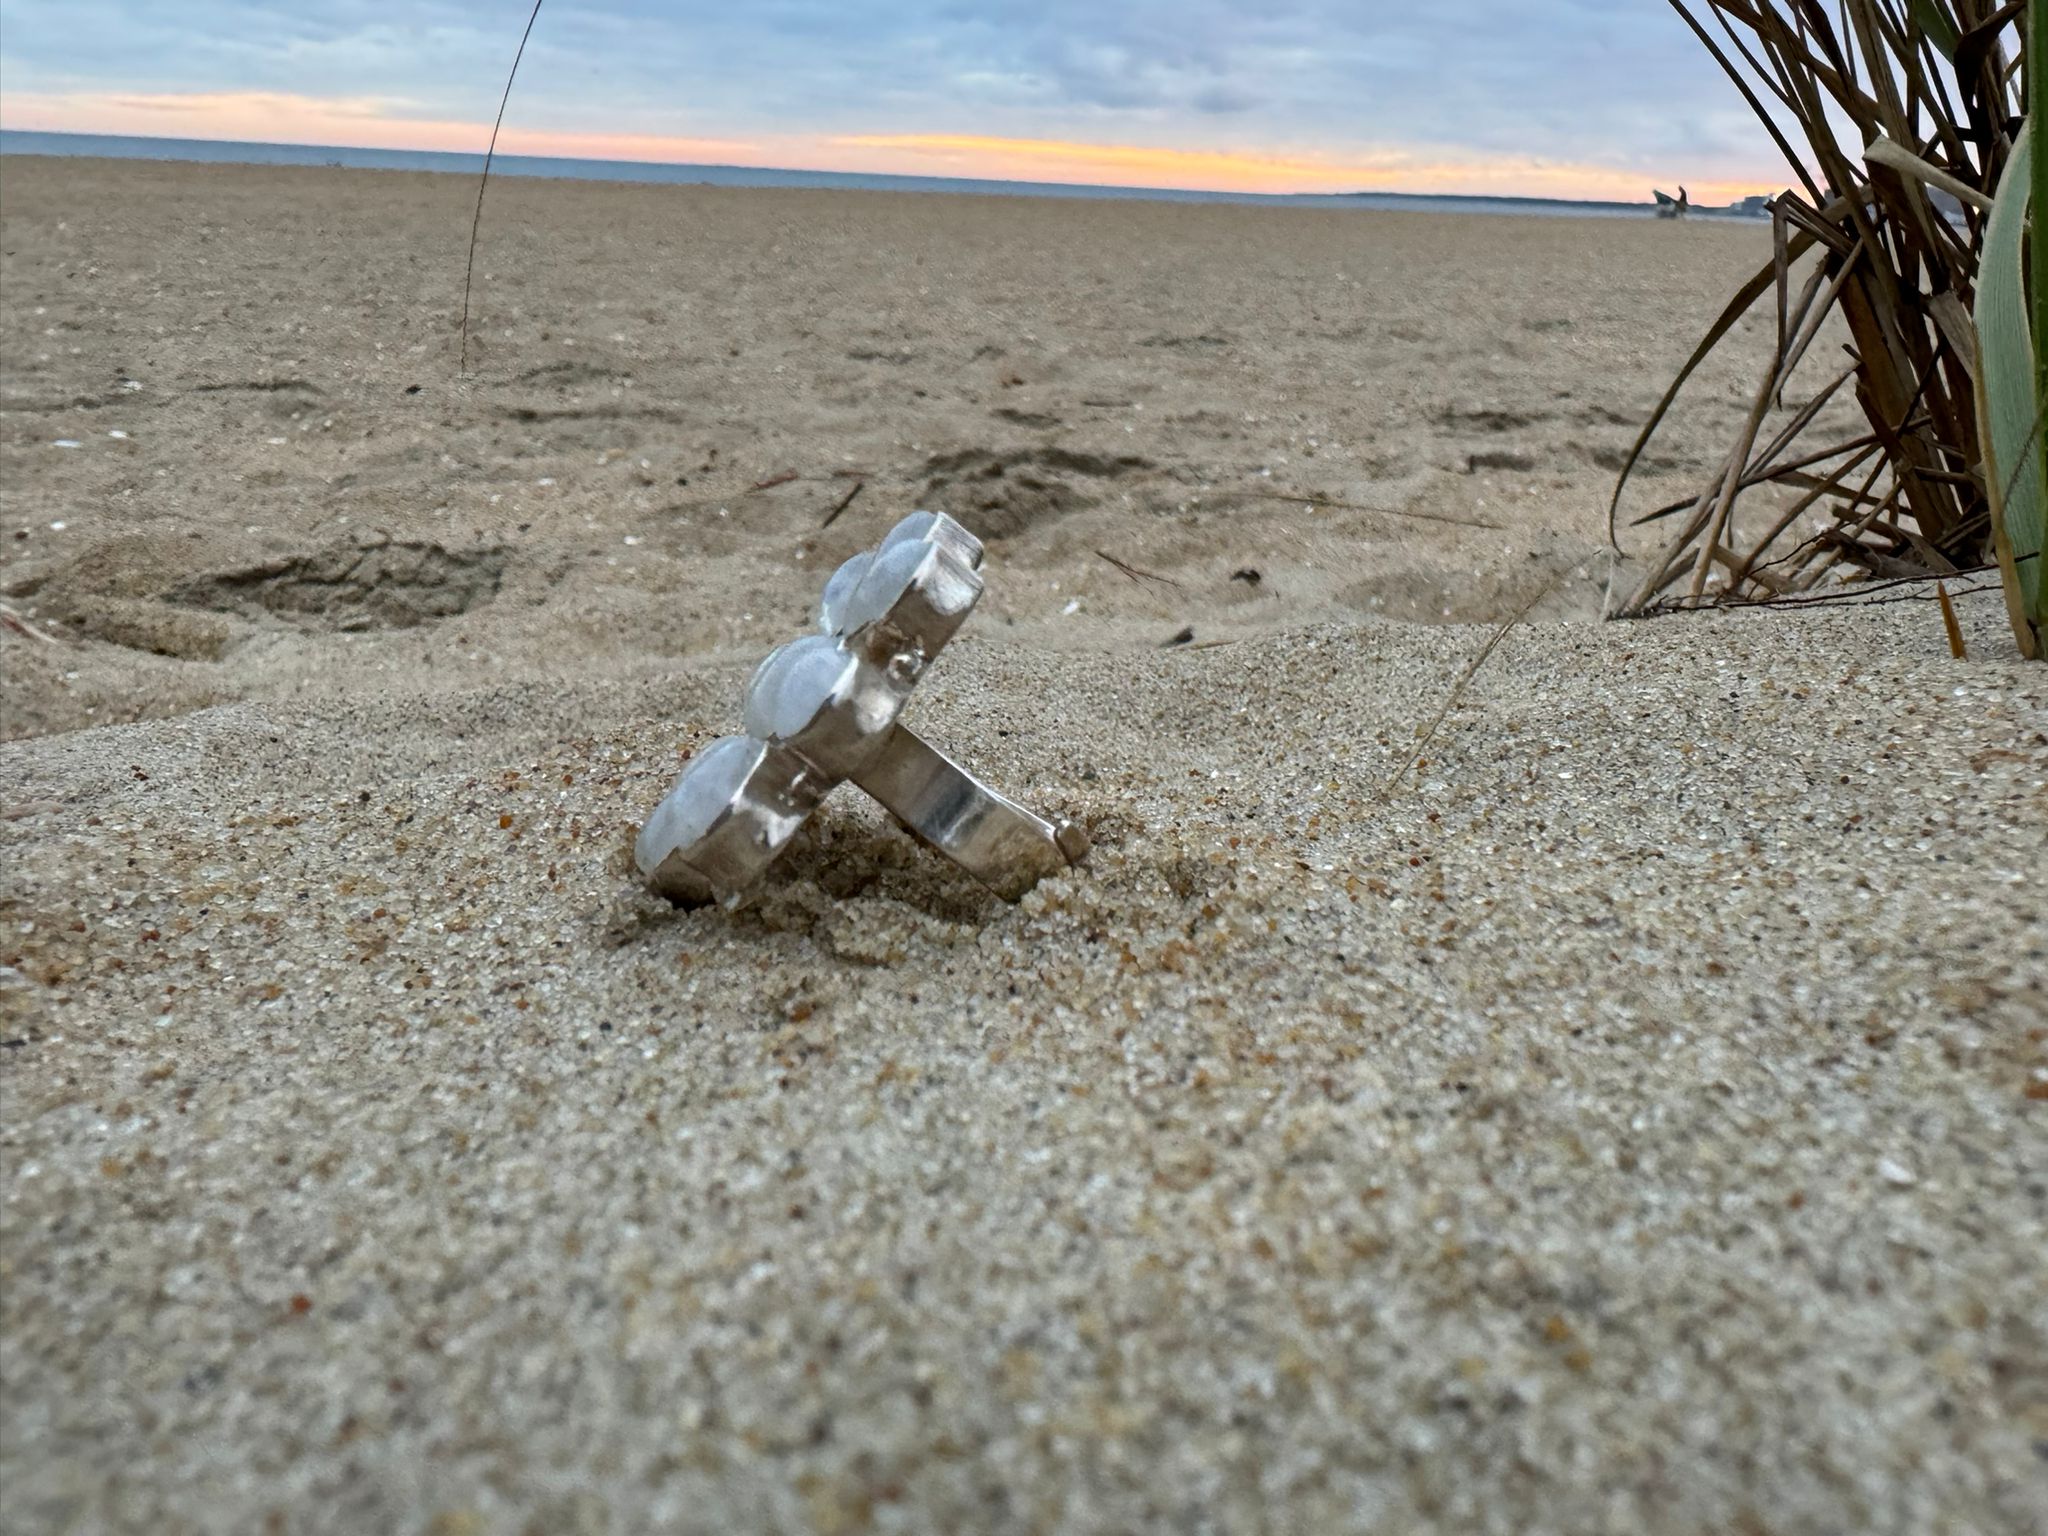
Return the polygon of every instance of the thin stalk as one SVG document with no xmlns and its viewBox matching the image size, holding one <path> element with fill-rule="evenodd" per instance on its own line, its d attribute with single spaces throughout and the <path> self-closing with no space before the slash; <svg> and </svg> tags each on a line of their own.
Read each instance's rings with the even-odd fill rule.
<svg viewBox="0 0 2048 1536">
<path fill-rule="evenodd" d="M 480 178 L 466 262 L 460 330 L 459 376 L 467 375 L 467 339 L 474 265 L 485 192 L 511 89 L 543 0 L 535 0 L 505 82 Z"/>
</svg>

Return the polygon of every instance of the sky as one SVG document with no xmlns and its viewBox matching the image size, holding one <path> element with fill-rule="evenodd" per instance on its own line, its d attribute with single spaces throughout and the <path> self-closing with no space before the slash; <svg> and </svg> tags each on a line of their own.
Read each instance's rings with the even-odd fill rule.
<svg viewBox="0 0 2048 1536">
<path fill-rule="evenodd" d="M 1394 191 L 1647 200 L 1650 188 L 1686 184 L 1697 202 L 1781 189 L 1788 174 L 1746 108 L 1669 6 L 1653 0 L 700 0 L 545 0 L 513 92 L 499 146 L 502 153 L 1267 192 Z M 149 0 L 0 0 L 0 126 L 17 129 L 481 152 L 530 0 Z"/>
</svg>

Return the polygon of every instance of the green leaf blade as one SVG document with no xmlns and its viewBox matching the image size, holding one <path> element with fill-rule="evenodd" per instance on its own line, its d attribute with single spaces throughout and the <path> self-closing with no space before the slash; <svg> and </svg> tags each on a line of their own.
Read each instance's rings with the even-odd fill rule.
<svg viewBox="0 0 2048 1536">
<path fill-rule="evenodd" d="M 1942 56 L 1953 63 L 1956 59 L 1961 40 L 1961 35 L 1952 18 L 1938 0 L 1912 0 L 1910 11 L 1912 19 Z"/>
<path fill-rule="evenodd" d="M 2010 557 L 2005 580 L 2017 589 L 2016 619 L 2031 623 L 2037 634 L 2048 625 L 2048 610 L 2043 606 L 2042 556 L 2045 509 L 2048 503 L 2040 445 L 2034 338 L 2029 320 L 2024 266 L 2027 214 L 2032 188 L 2033 134 L 2030 122 L 2014 145 L 1986 231 L 1976 295 L 1975 318 L 1981 352 L 1987 464 L 1994 514 L 2002 523 Z"/>
</svg>

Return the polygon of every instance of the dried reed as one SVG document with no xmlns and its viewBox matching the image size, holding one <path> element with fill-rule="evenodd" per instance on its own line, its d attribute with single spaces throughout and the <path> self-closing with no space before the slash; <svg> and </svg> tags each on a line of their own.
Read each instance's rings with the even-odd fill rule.
<svg viewBox="0 0 2048 1536">
<path fill-rule="evenodd" d="M 1799 186 L 1773 199 L 1773 257 L 1742 287 L 1703 337 L 1642 430 L 1619 477 L 1610 509 L 1610 538 L 1630 472 L 1689 376 L 1759 299 L 1775 294 L 1776 345 L 1726 459 L 1697 494 L 1634 519 L 1637 524 L 1677 521 L 1621 612 L 1628 615 L 1804 593 L 1825 579 L 1947 575 L 1984 566 L 1992 557 L 1992 522 L 1976 387 L 1977 349 L 1971 314 L 1990 206 L 2021 130 L 2024 0 L 1712 0 L 1670 1 L 1743 95 L 1783 153 Z M 1826 376 L 1777 432 L 1762 430 L 1832 317 L 1846 326 L 1850 366 Z M 1843 386 L 1852 386 L 1867 429 L 1815 446 L 1811 430 Z M 1794 493 L 1744 540 L 1735 514 L 1743 492 L 1765 485 Z"/>
</svg>

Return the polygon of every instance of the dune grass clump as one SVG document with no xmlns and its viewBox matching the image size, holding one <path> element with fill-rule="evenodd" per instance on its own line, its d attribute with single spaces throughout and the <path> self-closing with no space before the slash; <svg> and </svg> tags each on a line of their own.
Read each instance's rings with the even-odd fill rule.
<svg viewBox="0 0 2048 1536">
<path fill-rule="evenodd" d="M 2022 248 L 2032 168 L 2023 116 L 2029 3 L 1986 0 L 1670 0 L 1744 97 L 1785 156 L 1797 185 L 1773 200 L 1773 256 L 1735 295 L 1691 355 L 1640 434 L 1616 486 L 1609 531 L 1633 466 L 1690 375 L 1759 300 L 1775 294 L 1776 346 L 1727 458 L 1697 494 L 1635 520 L 1667 528 L 1666 542 L 1620 613 L 1637 615 L 1679 607 L 1789 599 L 1829 581 L 1935 577 L 1982 569 L 2001 557 L 2022 648 L 2039 652 L 2041 462 L 2033 334 L 2048 333 L 2038 317 L 2041 282 L 2028 301 Z M 1846 361 L 1813 374 L 1782 428 L 1763 433 L 1830 318 L 1848 332 Z M 1861 409 L 1865 430 L 1816 442 L 1827 406 L 1847 388 Z M 1744 492 L 1766 485 L 1785 491 L 1766 517 L 1745 528 L 1736 518 Z"/>
</svg>

